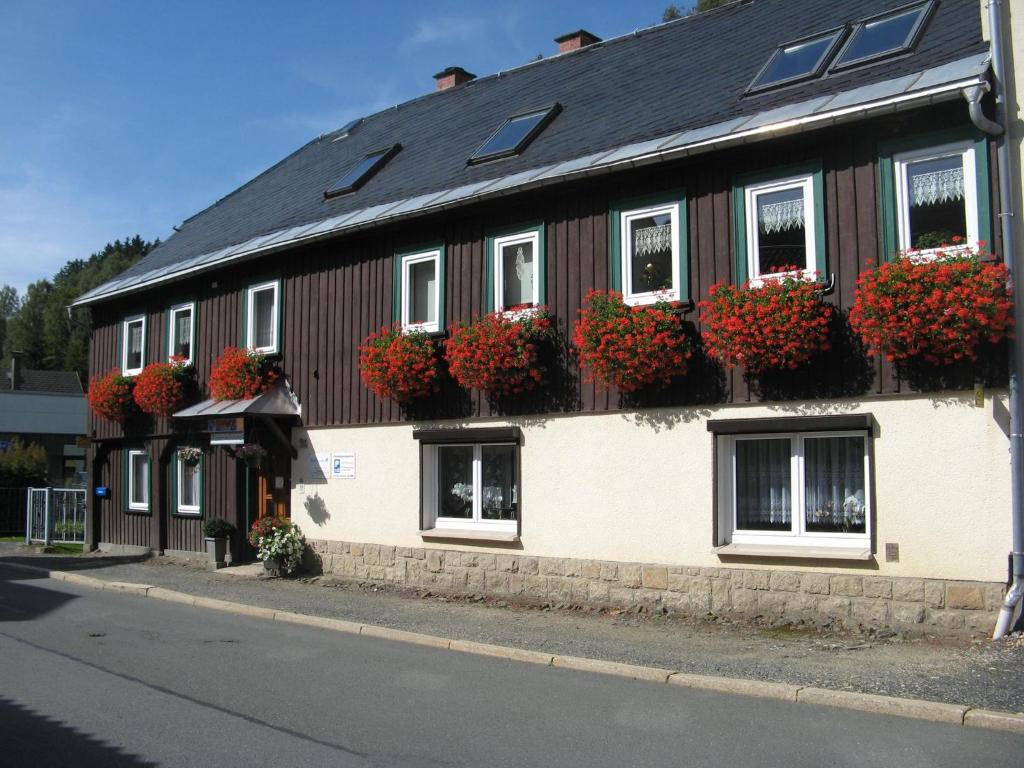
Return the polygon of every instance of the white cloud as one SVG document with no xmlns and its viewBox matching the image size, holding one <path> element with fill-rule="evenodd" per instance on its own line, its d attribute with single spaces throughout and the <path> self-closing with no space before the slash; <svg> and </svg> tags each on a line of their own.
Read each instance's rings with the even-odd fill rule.
<svg viewBox="0 0 1024 768">
<path fill-rule="evenodd" d="M 436 44 L 449 44 L 459 42 L 475 42 L 483 37 L 488 23 L 487 19 L 458 16 L 436 16 L 417 20 L 413 33 L 401 43 L 401 49 L 406 50 Z"/>
</svg>

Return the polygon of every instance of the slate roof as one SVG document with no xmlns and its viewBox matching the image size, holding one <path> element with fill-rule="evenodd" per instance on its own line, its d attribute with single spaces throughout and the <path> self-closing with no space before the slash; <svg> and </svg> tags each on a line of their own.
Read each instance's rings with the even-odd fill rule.
<svg viewBox="0 0 1024 768">
<path fill-rule="evenodd" d="M 476 80 L 443 92 L 434 92 L 370 116 L 342 139 L 340 130 L 316 138 L 251 181 L 184 222 L 179 231 L 122 274 L 78 300 L 82 302 L 156 274 L 172 274 L 196 258 L 282 229 L 340 218 L 347 213 L 464 186 L 694 128 L 713 125 L 885 81 L 898 82 L 906 76 L 985 52 L 977 0 L 940 0 L 915 49 L 909 54 L 760 94 L 745 95 L 746 88 L 778 45 L 903 5 L 901 0 L 743 0 L 716 10 L 684 18 Z M 563 108 L 561 113 L 520 156 L 472 166 L 465 161 L 509 115 L 558 102 Z M 326 200 L 322 194 L 369 151 L 400 142 L 403 149 L 357 192 Z"/>
<path fill-rule="evenodd" d="M 26 369 L 17 367 L 17 385 L 14 389 L 20 392 L 27 392 L 70 395 L 83 395 L 83 390 L 77 373 L 69 371 L 53 371 Z M 12 391 L 12 383 L 9 368 L 0 368 L 0 392 L 7 392 Z"/>
</svg>

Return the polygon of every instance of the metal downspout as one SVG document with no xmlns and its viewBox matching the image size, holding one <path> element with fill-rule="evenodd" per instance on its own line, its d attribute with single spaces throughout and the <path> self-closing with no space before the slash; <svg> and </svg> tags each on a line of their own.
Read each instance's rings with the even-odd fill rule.
<svg viewBox="0 0 1024 768">
<path fill-rule="evenodd" d="M 1011 631 L 1020 613 L 1024 591 L 1024 508 L 1021 503 L 1024 492 L 1024 414 L 1021 399 L 1021 383 L 1024 379 L 1024 333 L 1021 329 L 1024 319 L 1024 271 L 1015 241 L 1014 214 L 1014 194 L 1017 175 L 1012 161 L 1009 140 L 1010 121 L 1006 79 L 1004 5 L 1003 0 L 989 0 L 987 6 L 991 45 L 991 55 L 996 107 L 996 123 L 985 117 L 981 110 L 980 99 L 983 94 L 982 89 L 965 89 L 964 94 L 968 101 L 971 119 L 979 129 L 997 137 L 997 161 L 1001 210 L 999 214 L 1003 244 L 1003 258 L 1009 274 L 1009 284 L 1013 290 L 1014 314 L 1019 326 L 1011 344 L 1009 357 L 1010 369 L 1009 389 L 1012 540 L 1012 580 L 994 629 L 993 639 L 999 639 Z"/>
</svg>

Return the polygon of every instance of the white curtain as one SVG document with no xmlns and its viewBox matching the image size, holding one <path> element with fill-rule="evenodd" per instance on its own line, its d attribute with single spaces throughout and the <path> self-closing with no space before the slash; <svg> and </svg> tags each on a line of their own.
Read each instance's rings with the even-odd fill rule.
<svg viewBox="0 0 1024 768">
<path fill-rule="evenodd" d="M 792 505 L 791 490 L 791 441 L 786 438 L 780 439 L 736 440 L 736 488 L 737 528 L 741 530 L 790 530 Z"/>
<path fill-rule="evenodd" d="M 640 228 L 634 230 L 634 256 L 639 257 L 659 253 L 670 252 L 672 247 L 672 238 L 671 223 Z"/>
<path fill-rule="evenodd" d="M 805 215 L 803 197 L 795 199 L 776 202 L 759 204 L 758 209 L 758 217 L 760 232 L 770 234 L 804 227 Z"/>
<path fill-rule="evenodd" d="M 964 173 L 962 166 L 923 173 L 912 173 L 909 181 L 912 205 L 917 206 L 956 201 L 964 199 Z"/>
<path fill-rule="evenodd" d="M 255 293 L 253 298 L 255 321 L 254 347 L 260 348 L 273 346 L 273 327 L 275 311 L 274 306 L 274 290 L 263 290 Z"/>
<path fill-rule="evenodd" d="M 866 531 L 866 511 L 864 453 L 864 439 L 860 437 L 829 437 L 825 438 L 808 438 L 804 440 L 805 504 L 805 523 L 807 530 L 861 533 Z"/>
</svg>

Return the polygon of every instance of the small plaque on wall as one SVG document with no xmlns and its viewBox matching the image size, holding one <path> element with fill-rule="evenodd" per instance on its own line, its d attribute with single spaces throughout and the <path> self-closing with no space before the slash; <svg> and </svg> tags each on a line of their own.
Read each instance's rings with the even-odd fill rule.
<svg viewBox="0 0 1024 768">
<path fill-rule="evenodd" d="M 332 455 L 331 477 L 337 479 L 355 479 L 356 475 L 355 460 L 355 453 L 336 453 Z"/>
</svg>

